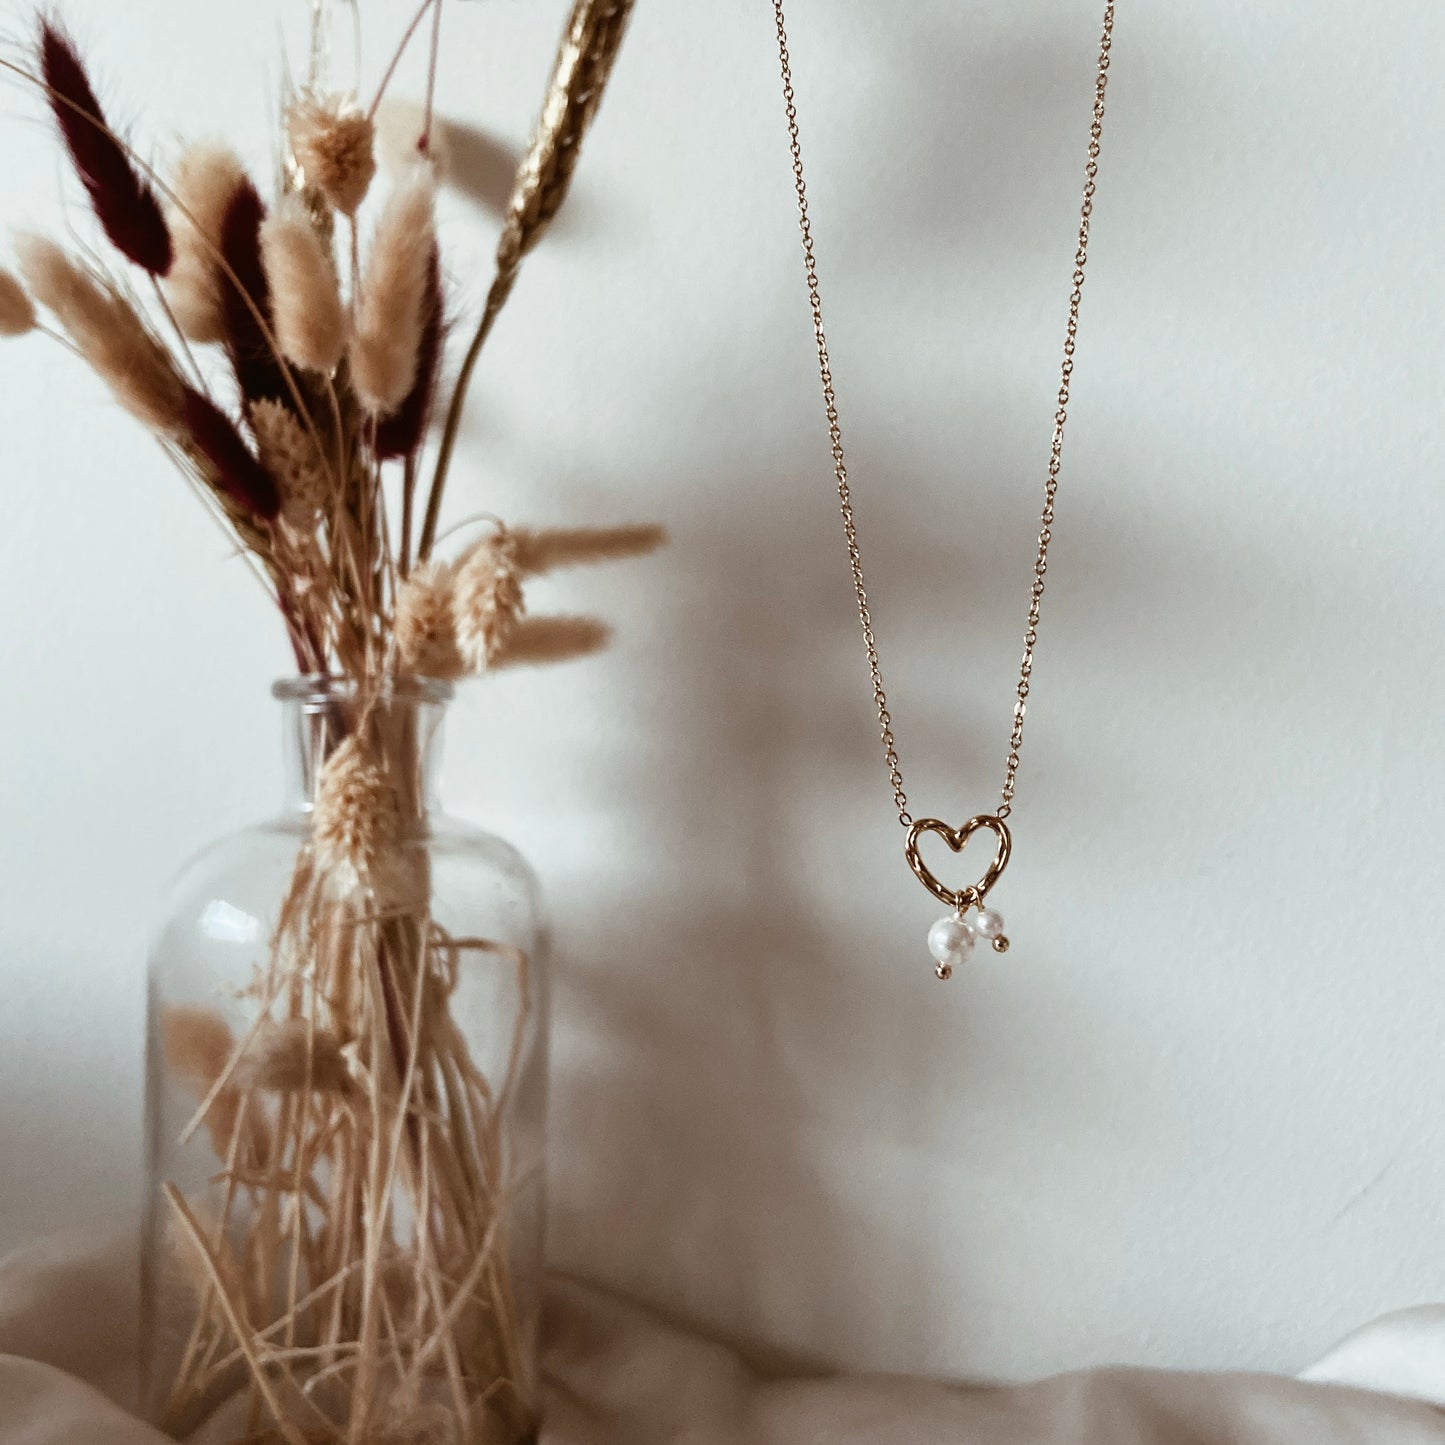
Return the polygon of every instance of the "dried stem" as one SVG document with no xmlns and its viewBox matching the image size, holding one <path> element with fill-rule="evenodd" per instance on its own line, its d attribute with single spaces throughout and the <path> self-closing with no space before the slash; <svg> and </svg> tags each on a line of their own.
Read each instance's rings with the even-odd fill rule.
<svg viewBox="0 0 1445 1445">
<path fill-rule="evenodd" d="M 435 96 L 439 59 L 442 6 L 441 0 L 437 0 L 433 10 L 424 109 L 424 119 L 421 143 L 429 155 L 430 150 L 434 116 Z"/>
<path fill-rule="evenodd" d="M 634 0 L 576 0 L 560 45 L 537 126 L 515 178 L 504 228 L 496 253 L 496 270 L 478 326 L 466 353 L 448 407 L 418 548 L 418 559 L 425 562 L 431 555 L 447 477 L 475 365 L 497 316 L 509 296 L 524 256 L 537 244 L 565 200 L 579 158 L 581 145 L 599 106 L 624 35 Z"/>
<path fill-rule="evenodd" d="M 413 17 L 392 55 L 368 112 L 369 117 L 374 120 L 395 72 L 411 41 L 427 13 L 434 5 L 439 11 L 441 0 L 422 0 L 421 5 Z"/>
</svg>

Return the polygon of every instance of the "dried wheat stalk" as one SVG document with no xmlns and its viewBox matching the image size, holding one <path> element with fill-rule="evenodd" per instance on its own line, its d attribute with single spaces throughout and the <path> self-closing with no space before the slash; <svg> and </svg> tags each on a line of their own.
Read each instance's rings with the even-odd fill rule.
<svg viewBox="0 0 1445 1445">
<path fill-rule="evenodd" d="M 504 228 L 496 253 L 496 272 L 476 329 L 463 361 L 447 414 L 419 543 L 418 558 L 428 560 L 435 541 L 441 504 L 471 377 L 490 330 L 513 288 L 523 257 L 535 247 L 566 199 L 584 139 L 599 106 L 626 30 L 634 0 L 576 0 L 561 42 L 531 144 L 516 173 Z"/>
</svg>

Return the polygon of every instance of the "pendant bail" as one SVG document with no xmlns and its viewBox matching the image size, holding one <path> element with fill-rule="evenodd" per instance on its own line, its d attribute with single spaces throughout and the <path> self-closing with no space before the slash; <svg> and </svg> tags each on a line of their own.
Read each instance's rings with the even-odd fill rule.
<svg viewBox="0 0 1445 1445">
<path fill-rule="evenodd" d="M 975 885 L 969 885 L 958 892 L 954 897 L 954 915 L 962 920 L 970 909 L 982 908 L 982 900 Z"/>
</svg>

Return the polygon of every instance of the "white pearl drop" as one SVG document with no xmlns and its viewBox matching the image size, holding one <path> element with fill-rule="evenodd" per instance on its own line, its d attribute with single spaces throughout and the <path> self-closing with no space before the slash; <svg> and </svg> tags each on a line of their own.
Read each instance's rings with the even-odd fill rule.
<svg viewBox="0 0 1445 1445">
<path fill-rule="evenodd" d="M 985 909 L 980 911 L 975 924 L 978 933 L 988 940 L 998 939 L 1003 933 L 1005 925 L 1002 915 L 995 910 Z"/>
<path fill-rule="evenodd" d="M 930 954 L 941 964 L 953 965 L 962 962 L 975 943 L 975 928 L 971 922 L 950 915 L 939 919 L 930 927 L 927 938 L 927 944 Z"/>
</svg>

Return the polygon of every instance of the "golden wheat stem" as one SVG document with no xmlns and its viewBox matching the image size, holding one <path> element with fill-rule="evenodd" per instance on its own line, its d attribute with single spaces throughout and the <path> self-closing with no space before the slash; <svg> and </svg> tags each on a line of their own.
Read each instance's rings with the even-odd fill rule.
<svg viewBox="0 0 1445 1445">
<path fill-rule="evenodd" d="M 602 98 L 631 13 L 633 0 L 575 0 L 556 58 L 532 141 L 516 173 L 505 226 L 496 253 L 496 270 L 478 326 L 467 351 L 448 406 L 417 556 L 423 562 L 430 558 L 443 494 L 471 381 L 478 357 L 498 314 L 510 294 L 523 258 L 536 245 L 566 198 L 583 141 Z"/>
<path fill-rule="evenodd" d="M 417 551 L 417 562 L 426 562 L 431 556 L 447 476 L 456 444 L 466 395 L 477 362 L 497 316 L 505 303 L 515 281 L 516 271 L 514 267 L 506 272 L 499 270 L 490 287 L 481 318 L 463 359 L 448 408 L 435 465 Z"/>
</svg>

